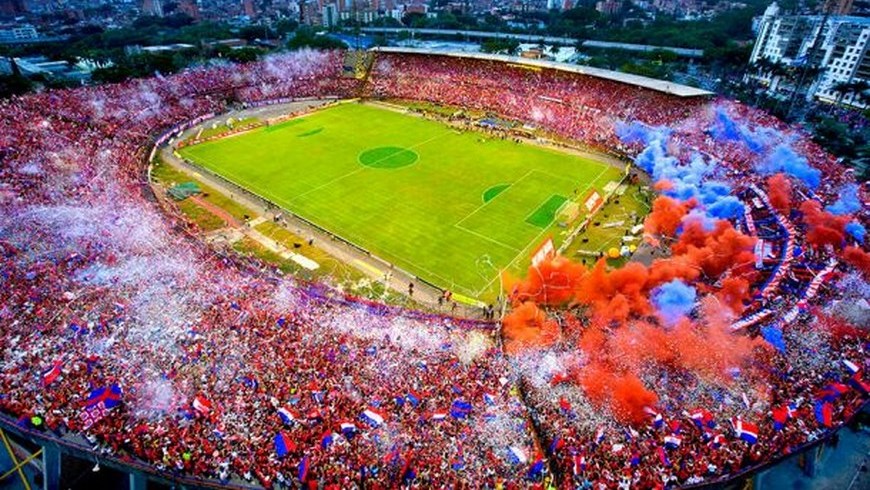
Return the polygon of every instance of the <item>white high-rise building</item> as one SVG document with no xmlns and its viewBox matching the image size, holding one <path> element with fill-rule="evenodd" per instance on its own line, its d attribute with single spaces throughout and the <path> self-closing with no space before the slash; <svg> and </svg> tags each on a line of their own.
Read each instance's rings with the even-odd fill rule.
<svg viewBox="0 0 870 490">
<path fill-rule="evenodd" d="M 38 38 L 38 33 L 32 25 L 26 24 L 18 25 L 0 26 L 0 41 L 5 42 L 17 42 L 29 40 L 34 40 Z"/>
<path fill-rule="evenodd" d="M 143 0 L 141 9 L 143 14 L 147 15 L 151 15 L 159 17 L 163 16 L 162 0 Z"/>
<path fill-rule="evenodd" d="M 855 91 L 864 82 L 870 83 L 870 57 L 867 52 L 868 42 L 870 38 L 870 18 L 832 15 L 827 17 L 820 15 L 781 15 L 777 5 L 773 2 L 757 22 L 758 35 L 749 61 L 758 65 L 764 64 L 763 59 L 779 65 L 778 69 L 749 69 L 747 78 L 756 79 L 768 86 L 768 91 L 775 94 L 789 93 L 800 78 L 804 78 L 801 85 L 807 89 L 807 98 L 832 103 L 837 102 L 862 108 L 870 105 L 870 93 L 863 97 Z M 784 71 L 792 72 L 792 77 L 785 76 Z"/>
<path fill-rule="evenodd" d="M 339 11 L 337 5 L 334 3 L 330 3 L 328 4 L 324 4 L 321 11 L 322 17 L 322 25 L 325 27 L 330 28 L 336 25 L 339 19 Z"/>
</svg>

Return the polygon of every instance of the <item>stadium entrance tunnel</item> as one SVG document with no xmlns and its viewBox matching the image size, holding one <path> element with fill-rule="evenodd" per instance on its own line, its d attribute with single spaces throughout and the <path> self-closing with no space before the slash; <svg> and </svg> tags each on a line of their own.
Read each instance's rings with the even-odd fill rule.
<svg viewBox="0 0 870 490">
<path fill-rule="evenodd" d="M 417 153 L 409 149 L 389 146 L 390 147 L 378 147 L 364 151 L 358 157 L 360 163 L 369 167 L 391 169 L 399 168 L 414 164 L 419 158 Z"/>
</svg>

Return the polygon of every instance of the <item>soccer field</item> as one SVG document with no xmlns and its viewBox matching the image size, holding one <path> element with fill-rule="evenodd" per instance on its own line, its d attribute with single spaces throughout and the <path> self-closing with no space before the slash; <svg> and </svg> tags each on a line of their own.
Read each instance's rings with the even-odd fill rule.
<svg viewBox="0 0 870 490">
<path fill-rule="evenodd" d="M 610 181 L 619 179 L 622 171 L 605 163 L 527 144 L 486 138 L 479 132 L 460 133 L 444 124 L 369 105 L 350 103 L 337 105 L 273 126 L 181 149 L 181 155 L 392 263 L 432 283 L 475 298 L 495 288 L 502 268 L 516 273 L 528 266 L 530 251 L 549 234 L 559 245 L 562 229 L 556 226 L 553 215 L 567 199 L 583 199 L 592 187 L 600 191 Z"/>
</svg>

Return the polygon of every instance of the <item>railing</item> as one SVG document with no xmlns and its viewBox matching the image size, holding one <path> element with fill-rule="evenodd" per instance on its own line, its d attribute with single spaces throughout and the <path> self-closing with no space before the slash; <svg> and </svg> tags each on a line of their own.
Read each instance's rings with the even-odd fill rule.
<svg viewBox="0 0 870 490">
<path fill-rule="evenodd" d="M 177 483 L 204 488 L 237 488 L 246 490 L 260 487 L 230 483 L 226 484 L 217 481 L 181 475 L 176 473 L 158 471 L 152 466 L 138 460 L 123 461 L 116 457 L 98 456 L 88 447 L 49 433 L 22 428 L 6 414 L 0 414 L 0 426 L 9 431 L 39 442 L 49 442 L 64 448 L 65 452 L 77 455 L 82 454 L 120 470 L 133 469 L 147 475 L 151 479 L 170 484 Z M 466 325 L 495 327 L 495 323 L 481 320 L 461 319 L 388 305 L 355 297 L 333 290 L 324 284 L 297 279 L 300 285 L 299 292 L 311 299 L 335 302 L 347 305 L 358 305 L 421 319 L 451 318 Z M 788 454 L 775 457 L 764 463 L 742 469 L 735 473 L 681 487 L 693 489 L 716 488 L 735 483 L 755 473 L 764 471 L 806 452 L 826 442 L 841 429 L 853 421 L 857 415 L 870 406 L 870 400 L 865 400 L 849 419 L 836 428 L 828 431 L 815 440 L 806 443 L 794 449 Z M 207 119 L 218 115 L 212 114 L 207 117 L 196 118 L 197 123 L 186 122 L 178 125 L 155 138 L 148 161 L 154 154 L 156 149 L 167 141 L 174 134 L 178 134 Z M 192 165 L 225 183 L 232 188 L 277 208 L 286 209 L 266 198 L 243 188 L 222 176 L 202 167 L 184 161 L 188 165 Z M 327 236 L 337 239 L 377 260 L 390 264 L 351 242 L 328 231 L 303 217 L 290 213 L 291 215 Z M 438 287 L 397 267 L 401 272 L 433 287 Z"/>
<path fill-rule="evenodd" d="M 859 414 L 870 407 L 870 400 L 865 400 L 852 416 L 849 420 L 845 421 L 837 428 L 829 430 L 817 439 L 806 443 L 794 449 L 788 454 L 781 455 L 773 458 L 764 463 L 754 466 L 745 468 L 731 475 L 727 475 L 711 480 L 706 480 L 702 483 L 684 486 L 680 488 L 693 489 L 719 488 L 724 485 L 734 483 L 740 480 L 748 477 L 752 474 L 761 472 L 767 470 L 788 460 L 803 454 L 810 450 L 815 448 L 823 443 L 827 443 L 831 437 L 844 427 L 852 423 Z"/>
<path fill-rule="evenodd" d="M 108 456 L 96 453 L 91 447 L 52 432 L 25 428 L 17 424 L 16 420 L 5 414 L 0 413 L 0 426 L 5 431 L 43 446 L 53 446 L 59 449 L 62 453 L 81 459 L 98 462 L 102 465 L 124 472 L 138 472 L 145 475 L 149 480 L 153 480 L 173 487 L 179 484 L 195 488 L 205 488 L 212 489 L 225 488 L 243 490 L 250 490 L 262 488 L 258 485 L 242 484 L 195 477 L 168 471 L 161 471 L 152 465 L 133 458 L 122 458 L 115 456 Z"/>
</svg>

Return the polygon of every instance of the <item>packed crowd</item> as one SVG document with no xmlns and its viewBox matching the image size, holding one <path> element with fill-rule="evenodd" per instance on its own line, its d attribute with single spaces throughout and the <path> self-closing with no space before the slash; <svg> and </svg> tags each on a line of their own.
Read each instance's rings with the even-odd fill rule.
<svg viewBox="0 0 870 490">
<path fill-rule="evenodd" d="M 375 63 L 368 89 L 373 96 L 427 101 L 489 111 L 524 122 L 539 125 L 564 137 L 607 149 L 618 147 L 620 143 L 616 137 L 614 127 L 617 121 L 638 120 L 650 124 L 667 124 L 684 118 L 704 101 L 697 98 L 680 99 L 661 93 L 625 84 L 616 83 L 596 77 L 547 69 L 536 69 L 494 61 L 423 55 L 380 53 Z"/>
<path fill-rule="evenodd" d="M 767 346 L 753 348 L 750 364 L 766 366 L 763 370 L 737 373 L 728 385 L 718 384 L 691 372 L 648 366 L 643 381 L 660 395 L 656 405 L 647 407 L 649 418 L 641 424 L 615 424 L 607 417 L 600 417 L 581 387 L 571 382 L 568 371 L 577 358 L 566 344 L 543 353 L 534 350 L 515 359 L 526 401 L 546 446 L 555 472 L 567 486 L 583 488 L 652 488 L 703 483 L 735 475 L 761 464 L 779 458 L 830 434 L 830 430 L 850 419 L 868 400 L 870 385 L 864 378 L 868 363 L 868 331 L 827 313 L 823 306 L 835 301 L 843 286 L 836 284 L 836 276 L 854 282 L 846 267 L 833 267 L 830 253 L 798 249 L 790 264 L 782 261 L 789 237 L 786 227 L 776 221 L 777 212 L 766 206 L 749 204 L 759 236 L 770 246 L 770 254 L 760 261 L 753 275 L 756 298 L 747 304 L 741 320 L 732 325 L 740 334 L 764 339 Z M 747 204 L 755 200 L 755 193 L 749 190 L 741 196 Z M 703 350 L 714 359 L 716 346 Z M 784 279 L 773 286 L 770 280 L 781 274 Z M 773 287 L 766 300 L 760 293 L 768 287 Z M 818 286 L 823 297 L 810 299 Z M 859 297 L 870 289 L 859 279 L 864 288 Z M 800 233 L 806 234 L 805 227 L 799 226 Z"/>
<path fill-rule="evenodd" d="M 807 135 L 786 125 L 767 113 L 733 101 L 717 100 L 712 103 L 705 97 L 679 97 L 583 74 L 479 59 L 447 56 L 394 53 L 379 53 L 364 93 L 376 97 L 426 101 L 486 111 L 533 125 L 560 136 L 605 151 L 615 151 L 634 157 L 642 146 L 623 142 L 618 135 L 618 126 L 629 120 L 652 126 L 668 127 L 674 134 L 673 141 L 685 152 L 699 152 L 713 156 L 723 164 L 730 166 L 735 176 L 751 173 L 755 157 L 764 146 L 794 141 L 795 149 L 832 180 L 822 183 L 831 190 L 850 179 L 831 155 L 810 140 Z M 713 137 L 708 130 L 717 120 L 715 107 L 759 130 L 757 135 L 738 135 L 731 141 Z M 744 137 L 755 138 L 748 146 Z M 764 140 L 775 134 L 774 140 Z"/>
<path fill-rule="evenodd" d="M 0 334 L 0 409 L 24 427 L 71 437 L 83 434 L 98 453 L 142 460 L 170 474 L 274 485 L 344 488 L 362 484 L 378 488 L 406 485 L 431 486 L 454 482 L 494 488 L 535 484 L 553 476 L 566 487 L 589 485 L 650 487 L 720 477 L 778 456 L 848 419 L 864 391 L 865 345 L 861 332 L 840 328 L 835 335 L 823 335 L 812 325 L 820 313 L 806 308 L 784 334 L 787 340 L 821 350 L 797 363 L 768 350 L 760 351 L 773 379 L 772 399 L 750 398 L 742 412 L 727 393 L 681 400 L 681 377 L 661 370 L 649 375 L 675 395 L 651 408 L 650 424 L 638 428 L 622 425 L 586 399 L 579 387 L 554 381 L 557 351 L 510 358 L 502 354 L 495 326 L 370 304 L 285 277 L 253 260 L 219 254 L 195 238 L 183 218 L 158 211 L 143 175 L 150 143 L 193 119 L 221 113 L 234 103 L 254 105 L 287 98 L 372 96 L 425 100 L 492 111 L 586 143 L 637 154 L 642 146 L 620 140 L 617 129 L 623 120 L 675 127 L 675 140 L 727 162 L 731 178 L 755 178 L 746 141 L 716 139 L 706 132 L 719 117 L 708 100 L 678 98 L 584 75 L 547 70 L 535 71 L 494 62 L 416 55 L 379 54 L 367 84 L 343 73 L 343 53 L 302 51 L 246 65 L 219 65 L 121 84 L 27 95 L 0 103 Z M 799 137 L 795 146 L 826 177 L 815 193 L 830 202 L 838 191 L 840 168 L 812 144 Z M 694 415 L 701 403 L 720 413 L 755 415 L 757 443 L 730 427 L 727 416 Z M 767 206 L 755 207 L 754 223 L 774 245 L 785 238 Z M 776 126 L 764 116 L 736 104 L 722 103 L 730 116 L 759 128 Z M 821 248 L 790 267 L 819 271 L 831 254 Z M 778 285 L 791 297 L 812 280 L 812 273 L 797 273 Z M 837 292 L 823 286 L 813 305 L 825 305 Z M 749 304 L 749 309 L 794 307 L 795 299 L 777 304 Z M 790 408 L 780 430 L 773 428 L 782 404 Z M 762 284 L 777 265 L 775 259 L 755 279 Z M 823 390 L 823 417 L 815 417 L 819 390 Z M 766 148 L 792 137 L 790 133 L 762 143 Z M 756 335 L 763 326 L 753 325 L 745 330 Z"/>
</svg>

